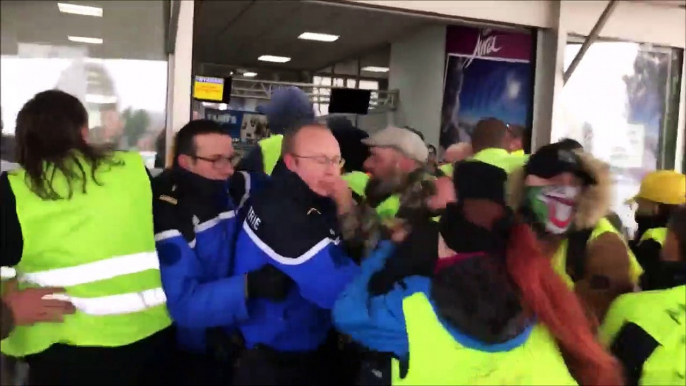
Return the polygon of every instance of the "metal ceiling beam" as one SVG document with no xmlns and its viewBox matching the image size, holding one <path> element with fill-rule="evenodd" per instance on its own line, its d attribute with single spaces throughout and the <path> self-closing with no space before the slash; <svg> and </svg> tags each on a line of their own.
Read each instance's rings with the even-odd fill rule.
<svg viewBox="0 0 686 386">
<path fill-rule="evenodd" d="M 563 79 L 565 84 L 566 84 L 583 58 L 589 47 L 597 40 L 602 29 L 618 4 L 618 0 L 611 0 L 608 4 L 588 36 L 586 38 L 577 54 L 564 74 Z"/>
</svg>

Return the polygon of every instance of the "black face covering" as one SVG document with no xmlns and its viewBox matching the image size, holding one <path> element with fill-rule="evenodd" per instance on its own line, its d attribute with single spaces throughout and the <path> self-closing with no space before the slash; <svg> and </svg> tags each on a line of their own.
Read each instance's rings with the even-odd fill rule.
<svg viewBox="0 0 686 386">
<path fill-rule="evenodd" d="M 645 267 L 645 271 L 641 278 L 641 288 L 644 290 L 656 290 L 667 289 L 686 284 L 686 262 L 677 262 L 659 261 L 649 266 Z"/>
<path fill-rule="evenodd" d="M 669 216 L 665 214 L 649 215 L 642 215 L 636 214 L 634 218 L 638 226 L 637 233 L 635 239 L 639 240 L 647 230 L 655 228 L 666 227 L 669 219 Z"/>
<path fill-rule="evenodd" d="M 504 250 L 507 239 L 507 234 L 514 218 L 511 211 L 507 211 L 505 216 L 496 222 L 492 230 L 481 227 L 465 219 L 462 208 L 462 204 L 451 203 L 447 205 L 440 221 L 439 227 L 441 235 L 449 248 L 458 253 L 466 253 Z"/>
</svg>

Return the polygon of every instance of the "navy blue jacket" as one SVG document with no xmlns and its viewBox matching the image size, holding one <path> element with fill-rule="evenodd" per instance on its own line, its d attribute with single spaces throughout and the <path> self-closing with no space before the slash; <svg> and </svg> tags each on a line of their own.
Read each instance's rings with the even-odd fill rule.
<svg viewBox="0 0 686 386">
<path fill-rule="evenodd" d="M 260 269 L 266 264 L 271 264 L 293 279 L 295 284 L 283 302 L 276 303 L 265 299 L 250 300 L 248 304 L 249 320 L 242 322 L 240 328 L 248 348 L 260 344 L 282 351 L 311 351 L 323 344 L 331 327 L 331 309 L 340 292 L 359 272 L 359 267 L 344 253 L 340 243 L 335 206 L 331 200 L 318 196 L 294 173 L 286 171 L 273 176 L 269 186 L 252 198 L 252 204 L 237 240 L 236 253 L 236 273 L 244 273 Z"/>
<path fill-rule="evenodd" d="M 238 322 L 247 318 L 245 286 L 245 275 L 232 275 L 234 243 L 245 212 L 244 207 L 252 191 L 264 183 L 266 177 L 255 174 L 238 172 L 228 181 L 211 181 L 179 168 L 167 170 L 153 179 L 155 238 L 159 257 L 162 282 L 167 299 L 168 310 L 177 327 L 179 344 L 184 349 L 196 352 L 206 352 L 206 329 L 214 327 L 223 327 L 230 333 Z"/>
</svg>

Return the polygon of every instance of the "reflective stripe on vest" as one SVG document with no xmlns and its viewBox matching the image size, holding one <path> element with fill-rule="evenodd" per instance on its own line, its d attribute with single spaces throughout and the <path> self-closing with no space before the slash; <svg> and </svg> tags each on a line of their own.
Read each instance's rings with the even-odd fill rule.
<svg viewBox="0 0 686 386">
<path fill-rule="evenodd" d="M 159 270 L 159 259 L 156 252 L 148 252 L 122 256 L 120 256 L 72 267 L 60 268 L 51 270 L 19 275 L 17 280 L 42 287 L 70 287 L 114 278 L 119 276 L 141 272 L 152 269 Z M 91 298 L 81 298 L 68 296 L 62 297 L 66 300 L 70 300 L 77 309 L 87 314 L 94 315 L 113 315 L 137 312 L 166 303 L 166 297 L 162 288 L 159 287 L 138 292 Z"/>
<path fill-rule="evenodd" d="M 145 252 L 134 254 L 114 257 L 76 266 L 55 269 L 30 273 L 23 273 L 18 276 L 19 280 L 43 287 L 69 287 L 113 278 L 119 276 L 141 272 L 151 269 L 159 270 L 159 260 L 156 252 Z"/>
<path fill-rule="evenodd" d="M 686 313 L 686 285 L 676 287 L 665 290 L 639 292 L 622 295 L 614 301 L 607 314 L 599 331 L 600 340 L 608 347 L 612 345 L 617 335 L 626 323 L 633 323 L 637 325 L 658 342 L 658 346 L 643 364 L 639 385 L 683 385 L 686 374 Z"/>
<path fill-rule="evenodd" d="M 260 140 L 258 143 L 261 149 L 264 171 L 267 175 L 271 175 L 278 161 L 281 156 L 281 150 L 283 139 L 283 135 L 273 135 L 267 138 Z"/>
<path fill-rule="evenodd" d="M 648 240 L 653 240 L 660 244 L 660 246 L 664 246 L 665 241 L 667 236 L 667 227 L 661 227 L 657 228 L 648 229 L 642 236 L 639 241 L 639 243 Z"/>
<path fill-rule="evenodd" d="M 586 243 L 589 244 L 603 234 L 609 232 L 619 235 L 621 240 L 625 243 L 630 262 L 630 273 L 633 283 L 637 283 L 643 271 L 635 256 L 617 230 L 606 218 L 602 218 L 596 225 Z M 551 262 L 555 271 L 560 275 L 570 288 L 574 288 L 574 283 L 570 276 L 567 273 L 567 268 L 566 264 L 568 243 L 567 240 L 563 240 L 558 249 L 554 254 Z"/>
<path fill-rule="evenodd" d="M 158 260 L 155 250 L 150 182 L 140 154 L 116 152 L 114 156 L 122 164 L 100 169 L 96 173 L 99 184 L 89 181 L 85 195 L 77 181 L 71 199 L 44 200 L 33 193 L 26 184 L 24 170 L 16 170 L 9 175 L 10 184 L 16 199 L 16 208 L 24 241 L 21 262 L 15 267 L 20 288 L 52 286 L 63 286 L 67 292 L 54 297 L 70 300 L 78 311 L 72 315 L 66 315 L 63 323 L 40 323 L 29 326 L 18 326 L 8 338 L 2 341 L 1 352 L 13 356 L 23 356 L 41 352 L 57 342 L 77 346 L 118 347 L 139 341 L 169 326 L 171 322 L 165 306 L 166 298 L 162 289 Z M 61 173 L 56 173 L 52 181 L 53 188 L 64 197 L 68 192 L 67 181 Z M 92 173 L 88 162 L 80 162 L 87 176 Z"/>
<path fill-rule="evenodd" d="M 392 379 L 393 385 L 547 385 L 573 385 L 577 384 L 570 374 L 555 342 L 548 331 L 541 325 L 534 327 L 525 343 L 508 351 L 486 352 L 464 346 L 453 337 L 442 325 L 429 301 L 424 293 L 416 293 L 403 300 L 403 312 L 406 321 L 408 341 L 410 350 L 408 372 L 404 378 L 400 377 L 400 366 L 398 361 L 393 358 Z"/>
</svg>

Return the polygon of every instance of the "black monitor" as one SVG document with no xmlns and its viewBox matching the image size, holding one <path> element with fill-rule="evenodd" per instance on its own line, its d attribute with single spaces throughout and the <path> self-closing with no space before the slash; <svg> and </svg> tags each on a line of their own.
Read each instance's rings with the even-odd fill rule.
<svg viewBox="0 0 686 386">
<path fill-rule="evenodd" d="M 368 112 L 371 95 L 371 91 L 367 90 L 343 88 L 333 88 L 331 90 L 329 106 L 329 113 L 346 113 L 351 114 L 366 115 Z"/>
</svg>

